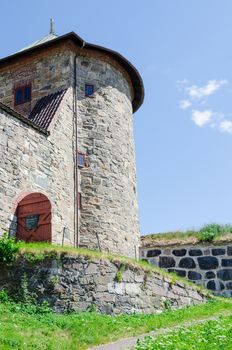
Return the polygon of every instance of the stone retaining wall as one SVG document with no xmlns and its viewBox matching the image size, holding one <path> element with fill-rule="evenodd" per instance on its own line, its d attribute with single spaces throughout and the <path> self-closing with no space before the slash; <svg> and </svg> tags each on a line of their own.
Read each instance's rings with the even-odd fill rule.
<svg viewBox="0 0 232 350">
<path fill-rule="evenodd" d="M 222 295 L 228 297 L 232 297 L 232 245 L 220 245 L 198 244 L 200 245 L 184 246 L 146 247 L 141 248 L 141 257 L 156 266 L 163 268 L 169 272 L 174 272 L 178 275 L 198 284 L 199 284 L 212 291 L 217 295 Z"/>
<path fill-rule="evenodd" d="M 84 311 L 92 308 L 104 313 L 110 314 L 129 313 L 148 313 L 157 312 L 170 306 L 177 307 L 200 303 L 206 300 L 206 297 L 192 287 L 180 282 L 174 282 L 168 277 L 164 277 L 155 272 L 145 272 L 144 269 L 138 266 L 128 266 L 126 267 L 119 262 L 111 262 L 108 260 L 97 260 L 93 261 L 87 257 L 77 256 L 64 256 L 60 258 L 46 258 L 41 262 L 36 264 L 21 257 L 11 266 L 0 268 L 0 289 L 4 289 L 16 293 L 20 290 L 20 285 L 23 274 L 26 274 L 28 283 L 29 290 L 37 295 L 37 297 L 40 301 L 47 300 L 56 312 L 75 311 Z"/>
</svg>

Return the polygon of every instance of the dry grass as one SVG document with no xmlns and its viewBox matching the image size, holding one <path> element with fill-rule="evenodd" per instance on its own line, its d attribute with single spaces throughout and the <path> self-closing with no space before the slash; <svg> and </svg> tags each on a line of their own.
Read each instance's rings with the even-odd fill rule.
<svg viewBox="0 0 232 350">
<path fill-rule="evenodd" d="M 131 267 L 137 270 L 142 270 L 147 273 L 155 273 L 162 277 L 166 279 L 166 281 L 172 284 L 179 282 L 180 283 L 190 286 L 205 296 L 211 298 L 213 297 L 211 293 L 207 290 L 202 287 L 190 282 L 185 279 L 180 277 L 173 273 L 169 273 L 164 270 L 152 265 L 145 261 L 141 260 L 137 260 L 123 256 L 119 256 L 114 254 L 110 254 L 94 250 L 90 250 L 81 248 L 76 248 L 68 246 L 53 245 L 46 243 L 26 243 L 22 242 L 19 249 L 18 256 L 22 256 L 33 263 L 38 263 L 42 261 L 46 258 L 54 258 L 59 259 L 65 256 L 80 256 L 85 257 L 91 261 L 101 260 L 110 261 L 116 264 L 120 269 L 120 266 Z"/>
</svg>

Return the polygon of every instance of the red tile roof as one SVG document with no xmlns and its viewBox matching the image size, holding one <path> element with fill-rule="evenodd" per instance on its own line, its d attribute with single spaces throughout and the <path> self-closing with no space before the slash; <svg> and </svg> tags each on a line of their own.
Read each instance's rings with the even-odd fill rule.
<svg viewBox="0 0 232 350">
<path fill-rule="evenodd" d="M 37 102 L 35 106 L 27 118 L 37 125 L 42 128 L 47 130 L 65 94 L 66 90 L 61 90 L 57 92 L 46 96 L 42 98 L 38 101 Z"/>
<path fill-rule="evenodd" d="M 25 124 L 48 136 L 50 135 L 50 132 L 48 131 L 44 128 L 38 125 L 31 120 L 30 120 L 26 117 L 22 115 L 8 106 L 0 102 L 0 111 L 6 112 L 8 114 L 14 117 L 20 121 L 24 124 Z"/>
</svg>

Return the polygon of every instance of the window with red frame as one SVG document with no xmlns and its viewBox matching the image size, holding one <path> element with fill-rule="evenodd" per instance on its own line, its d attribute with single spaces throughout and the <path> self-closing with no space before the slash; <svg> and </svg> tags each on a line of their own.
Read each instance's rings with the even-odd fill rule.
<svg viewBox="0 0 232 350">
<path fill-rule="evenodd" d="M 14 99 L 15 105 L 24 104 L 22 103 L 30 102 L 31 100 L 31 84 L 27 84 L 27 85 L 20 86 L 15 88 L 14 91 Z"/>
<path fill-rule="evenodd" d="M 80 208 L 81 210 L 81 194 L 82 193 L 78 192 L 77 205 L 79 210 Z"/>
<path fill-rule="evenodd" d="M 81 168 L 85 167 L 86 165 L 86 155 L 83 153 L 78 153 L 78 167 Z"/>
</svg>

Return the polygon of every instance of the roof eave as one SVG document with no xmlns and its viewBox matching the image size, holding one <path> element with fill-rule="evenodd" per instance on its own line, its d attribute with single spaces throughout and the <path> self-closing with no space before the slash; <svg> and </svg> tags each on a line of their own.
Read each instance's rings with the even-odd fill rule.
<svg viewBox="0 0 232 350">
<path fill-rule="evenodd" d="M 117 52 L 107 48 L 89 43 L 86 42 L 79 36 L 74 32 L 69 33 L 65 34 L 54 39 L 46 42 L 24 50 L 11 55 L 4 58 L 0 59 L 0 67 L 5 65 L 21 57 L 26 56 L 30 56 L 39 51 L 45 48 L 51 47 L 56 44 L 67 40 L 71 40 L 80 47 L 83 48 L 95 50 L 104 52 L 113 57 L 128 73 L 131 79 L 134 90 L 134 98 L 132 102 L 133 112 L 136 112 L 142 104 L 144 100 L 144 87 L 142 79 L 139 73 L 135 67 L 125 58 Z"/>
</svg>

